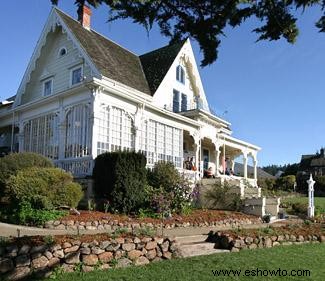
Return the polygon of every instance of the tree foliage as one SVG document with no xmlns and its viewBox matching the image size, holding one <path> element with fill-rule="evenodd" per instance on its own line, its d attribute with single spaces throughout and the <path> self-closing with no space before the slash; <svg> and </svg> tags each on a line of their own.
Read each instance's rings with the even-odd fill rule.
<svg viewBox="0 0 325 281">
<path fill-rule="evenodd" d="M 109 21 L 130 18 L 135 22 L 145 27 L 149 31 L 152 27 L 154 23 L 157 23 L 162 34 L 170 38 L 170 43 L 177 42 L 189 37 L 197 41 L 203 54 L 203 59 L 200 66 L 205 66 L 214 62 L 218 56 L 218 49 L 220 45 L 222 36 L 225 36 L 225 27 L 235 27 L 239 26 L 249 18 L 254 18 L 261 23 L 253 30 L 258 36 L 257 41 L 264 40 L 276 40 L 283 38 L 290 43 L 294 43 L 299 33 L 296 14 L 298 9 L 303 11 L 307 8 L 313 6 L 318 7 L 324 14 L 325 6 L 325 0 L 199 0 L 140 0 L 136 1 L 132 0 L 74 0 L 79 10 L 85 3 L 95 7 L 105 3 L 110 7 Z M 315 24 L 320 32 L 325 32 L 325 13 Z M 50 0 L 53 4 L 57 5 L 60 0 Z"/>
</svg>

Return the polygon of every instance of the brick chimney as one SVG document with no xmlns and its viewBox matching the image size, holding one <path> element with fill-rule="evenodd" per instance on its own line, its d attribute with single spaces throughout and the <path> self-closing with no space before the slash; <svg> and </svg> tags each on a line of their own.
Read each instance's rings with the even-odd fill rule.
<svg viewBox="0 0 325 281">
<path fill-rule="evenodd" d="M 83 5 L 79 7 L 77 12 L 78 14 L 78 20 L 84 28 L 90 30 L 90 25 L 92 12 L 89 6 L 88 6 L 84 4 L 85 5 Z"/>
</svg>

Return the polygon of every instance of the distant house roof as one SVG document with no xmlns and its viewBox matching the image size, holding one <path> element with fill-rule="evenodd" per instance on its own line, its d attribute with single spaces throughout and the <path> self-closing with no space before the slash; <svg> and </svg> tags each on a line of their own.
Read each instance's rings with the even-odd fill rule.
<svg viewBox="0 0 325 281">
<path fill-rule="evenodd" d="M 276 177 L 266 172 L 262 169 L 258 167 L 257 170 L 257 177 L 258 179 L 265 178 L 274 178 Z M 237 163 L 236 161 L 234 169 L 235 174 L 239 174 L 243 175 L 244 173 L 244 165 L 241 163 Z M 253 167 L 248 165 L 247 168 L 247 172 L 248 174 L 252 174 L 254 173 L 254 169 Z"/>
<path fill-rule="evenodd" d="M 313 167 L 325 167 L 325 158 L 316 158 L 312 160 L 310 166 Z"/>
<path fill-rule="evenodd" d="M 315 154 L 311 154 L 307 155 L 303 155 L 301 156 L 301 160 L 303 160 L 311 158 L 315 156 Z"/>
<path fill-rule="evenodd" d="M 167 46 L 145 54 L 140 57 L 131 52 L 92 30 L 88 30 L 82 27 L 80 23 L 63 12 L 56 8 L 57 12 L 64 22 L 74 35 L 103 76 L 109 78 L 140 91 L 149 95 L 153 95 L 162 81 L 184 43 L 185 42 Z"/>
</svg>

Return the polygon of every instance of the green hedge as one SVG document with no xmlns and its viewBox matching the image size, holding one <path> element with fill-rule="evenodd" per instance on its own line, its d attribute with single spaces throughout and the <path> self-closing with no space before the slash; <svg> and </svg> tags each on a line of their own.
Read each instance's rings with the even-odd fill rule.
<svg viewBox="0 0 325 281">
<path fill-rule="evenodd" d="M 103 153 L 96 158 L 93 172 L 94 184 L 94 189 L 96 196 L 101 199 L 109 200 L 111 209 L 119 212 L 128 213 L 138 211 L 145 201 L 145 189 L 147 181 L 146 178 L 146 158 L 143 154 L 134 152 L 120 151 L 122 152 Z"/>
<path fill-rule="evenodd" d="M 25 152 L 23 153 L 12 153 L 0 159 L 0 196 L 4 196 L 6 186 L 6 182 L 12 175 L 16 175 L 18 171 L 28 168 L 35 167 L 53 167 L 53 163 L 47 158 L 41 155 L 35 153 Z"/>
</svg>

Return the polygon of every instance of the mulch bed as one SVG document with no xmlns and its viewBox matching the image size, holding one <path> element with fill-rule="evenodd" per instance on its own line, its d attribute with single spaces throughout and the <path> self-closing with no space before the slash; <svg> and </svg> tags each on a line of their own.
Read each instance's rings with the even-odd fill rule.
<svg viewBox="0 0 325 281">
<path fill-rule="evenodd" d="M 213 210 L 194 210 L 188 215 L 179 215 L 175 214 L 173 217 L 163 220 L 164 224 L 181 223 L 194 223 L 215 222 L 225 220 L 245 220 L 247 219 L 256 221 L 258 219 L 256 216 L 248 215 L 242 213 L 229 211 Z M 147 223 L 160 224 L 162 221 L 161 219 L 151 218 L 145 218 L 129 217 L 125 215 L 106 213 L 95 211 L 81 211 L 79 215 L 68 215 L 62 218 L 61 221 L 66 221 L 70 220 L 79 222 L 100 221 L 102 220 L 115 221 L 119 223 Z"/>
<path fill-rule="evenodd" d="M 265 228 L 257 229 L 244 229 L 230 230 L 222 231 L 223 234 L 228 235 L 232 237 L 239 237 L 248 236 L 254 238 L 261 236 L 287 235 L 293 235 L 297 236 L 301 235 L 305 237 L 309 235 L 319 235 L 317 236 L 325 235 L 325 225 L 317 223 L 308 225 L 304 224 L 290 224 L 282 226 L 276 227 L 269 226 L 266 230 Z"/>
</svg>

